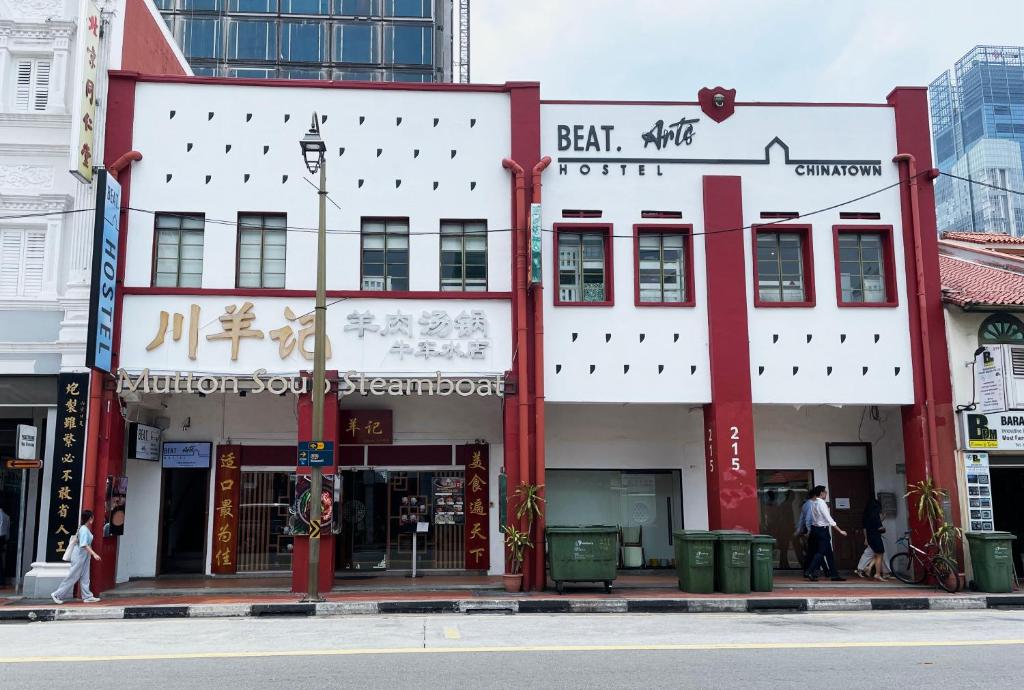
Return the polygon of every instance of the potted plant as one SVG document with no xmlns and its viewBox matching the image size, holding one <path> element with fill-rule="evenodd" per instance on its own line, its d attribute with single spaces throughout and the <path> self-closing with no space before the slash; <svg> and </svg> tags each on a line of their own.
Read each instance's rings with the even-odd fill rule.
<svg viewBox="0 0 1024 690">
<path fill-rule="evenodd" d="M 507 592 L 521 592 L 523 575 L 522 568 L 527 549 L 532 549 L 534 545 L 530 537 L 535 519 L 543 515 L 541 505 L 546 501 L 540 494 L 544 485 L 535 485 L 523 482 L 514 490 L 513 499 L 518 503 L 513 511 L 515 519 L 502 527 L 508 558 L 508 572 L 502 577 Z M 518 529 L 525 519 L 526 525 L 525 530 Z"/>
<path fill-rule="evenodd" d="M 937 487 L 932 479 L 927 479 L 918 482 L 910 486 L 905 497 L 910 498 L 915 498 L 917 502 L 917 516 L 919 520 L 926 521 L 932 536 L 929 543 L 935 546 L 939 553 L 956 563 L 960 562 L 956 558 L 958 544 L 963 538 L 962 530 L 946 521 L 945 513 L 942 506 L 943 500 L 948 498 L 948 492 L 944 489 Z"/>
</svg>

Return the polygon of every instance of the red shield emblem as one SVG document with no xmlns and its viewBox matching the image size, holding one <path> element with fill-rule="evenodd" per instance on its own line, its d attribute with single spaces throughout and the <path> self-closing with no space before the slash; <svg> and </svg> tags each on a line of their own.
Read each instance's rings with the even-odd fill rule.
<svg viewBox="0 0 1024 690">
<path fill-rule="evenodd" d="M 712 89 L 705 87 L 698 92 L 698 100 L 702 110 L 708 117 L 717 122 L 722 122 L 734 113 L 736 90 L 717 86 Z"/>
</svg>

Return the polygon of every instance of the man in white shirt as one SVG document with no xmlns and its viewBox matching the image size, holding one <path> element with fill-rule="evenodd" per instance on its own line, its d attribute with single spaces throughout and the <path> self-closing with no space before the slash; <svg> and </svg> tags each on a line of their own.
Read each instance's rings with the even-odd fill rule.
<svg viewBox="0 0 1024 690">
<path fill-rule="evenodd" d="M 846 579 L 840 576 L 836 568 L 831 538 L 831 529 L 835 528 L 841 535 L 846 536 L 846 532 L 839 528 L 831 516 L 826 502 L 828 494 L 825 486 L 817 485 L 811 492 L 810 518 L 811 530 L 817 542 L 817 549 L 805 573 L 807 579 L 814 581 L 818 580 L 817 571 L 823 562 L 827 565 L 831 581 L 842 581 Z"/>
</svg>

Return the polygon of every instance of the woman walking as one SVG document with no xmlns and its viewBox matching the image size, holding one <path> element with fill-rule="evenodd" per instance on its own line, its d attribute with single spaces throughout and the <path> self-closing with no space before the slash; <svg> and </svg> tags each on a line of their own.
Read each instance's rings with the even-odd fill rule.
<svg viewBox="0 0 1024 690">
<path fill-rule="evenodd" d="M 863 516 L 863 525 L 868 548 L 873 552 L 873 556 L 868 564 L 860 570 L 859 575 L 868 576 L 873 568 L 875 580 L 884 580 L 883 572 L 884 554 L 884 542 L 881 535 L 885 532 L 882 520 L 882 504 L 875 498 L 871 498 L 868 503 Z"/>
<path fill-rule="evenodd" d="M 84 510 L 81 516 L 81 524 L 75 536 L 77 543 L 69 548 L 73 549 L 70 560 L 71 566 L 69 573 L 51 597 L 56 604 L 63 604 L 65 599 L 72 597 L 74 585 L 79 583 L 81 596 L 84 603 L 93 603 L 101 601 L 90 591 L 90 559 L 101 560 L 100 556 L 92 549 L 93 535 L 90 528 L 93 522 L 93 512 L 89 510 Z"/>
</svg>

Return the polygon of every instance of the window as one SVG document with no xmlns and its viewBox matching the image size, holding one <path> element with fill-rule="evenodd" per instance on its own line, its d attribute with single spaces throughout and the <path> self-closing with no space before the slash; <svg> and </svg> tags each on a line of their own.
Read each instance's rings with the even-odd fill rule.
<svg viewBox="0 0 1024 690">
<path fill-rule="evenodd" d="M 391 71 L 389 81 L 408 83 L 429 83 L 433 81 L 433 74 L 430 72 L 421 72 L 399 71 Z"/>
<path fill-rule="evenodd" d="M 613 303 L 611 264 L 611 226 L 556 225 L 554 229 L 555 254 L 558 258 L 557 269 L 558 290 L 555 299 L 555 304 L 568 304 L 606 306 Z"/>
<path fill-rule="evenodd" d="M 347 16 L 358 16 L 362 17 L 380 14 L 377 8 L 377 0 L 335 0 L 335 13 Z"/>
<path fill-rule="evenodd" d="M 283 288 L 285 284 L 286 252 L 286 217 L 282 215 L 252 214 L 239 214 L 238 267 L 237 288 Z"/>
<path fill-rule="evenodd" d="M 834 226 L 835 239 L 837 295 L 839 306 L 895 306 L 897 302 L 891 226 Z"/>
<path fill-rule="evenodd" d="M 334 38 L 333 59 L 337 62 L 342 62 L 363 64 L 377 62 L 379 50 L 379 34 L 377 26 L 366 24 L 335 24 L 334 29 Z"/>
<path fill-rule="evenodd" d="M 691 266 L 691 226 L 665 225 L 643 226 L 634 226 L 635 278 L 635 305 L 640 306 L 693 306 L 693 284 Z"/>
<path fill-rule="evenodd" d="M 45 230 L 2 229 L 0 233 L 0 295 L 8 297 L 30 297 L 38 295 L 42 290 L 45 256 L 45 247 L 46 241 Z"/>
<path fill-rule="evenodd" d="M 322 63 L 326 55 L 327 32 L 326 25 L 316 21 L 302 22 L 293 22 L 289 21 L 281 23 L 280 57 L 283 62 L 309 62 Z"/>
<path fill-rule="evenodd" d="M 16 82 L 14 106 L 14 110 L 18 112 L 45 112 L 48 104 L 50 73 L 51 64 L 49 60 L 31 59 L 19 59 L 16 63 Z"/>
<path fill-rule="evenodd" d="M 1018 318 L 1006 313 L 996 313 L 986 318 L 980 326 L 978 338 L 979 344 L 1024 344 L 1024 326 Z"/>
<path fill-rule="evenodd" d="M 330 0 L 280 0 L 280 8 L 282 14 L 326 15 L 330 13 Z"/>
<path fill-rule="evenodd" d="M 485 221 L 442 221 L 440 240 L 440 287 L 442 291 L 487 291 L 487 230 Z"/>
<path fill-rule="evenodd" d="M 810 226 L 798 226 L 783 224 L 754 227 L 754 262 L 755 306 L 761 307 L 782 306 L 815 306 L 814 288 L 811 231 Z"/>
<path fill-rule="evenodd" d="M 196 19 L 189 17 L 182 17 L 182 30 L 181 47 L 186 58 L 219 58 L 221 54 L 221 24 L 219 19 Z"/>
<path fill-rule="evenodd" d="M 362 276 L 361 285 L 363 290 L 409 291 L 409 223 L 407 218 L 402 219 L 363 219 L 361 231 L 362 237 Z"/>
<path fill-rule="evenodd" d="M 229 11 L 241 12 L 264 13 L 271 13 L 277 10 L 278 0 L 231 0 L 229 6 Z"/>
<path fill-rule="evenodd" d="M 383 0 L 383 15 L 389 17 L 418 18 L 430 18 L 432 13 L 431 10 L 432 0 Z"/>
<path fill-rule="evenodd" d="M 227 59 L 233 59 L 274 60 L 277 43 L 277 23 L 269 21 L 245 20 L 243 21 L 231 21 L 228 26 L 227 53 Z"/>
<path fill-rule="evenodd" d="M 201 287 L 203 266 L 204 215 L 168 214 L 157 214 L 155 220 L 155 251 L 153 281 L 154 287 Z"/>
<path fill-rule="evenodd" d="M 383 63 L 388 64 L 432 65 L 432 27 L 426 26 L 389 25 L 384 27 L 384 52 Z"/>
</svg>

